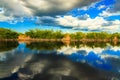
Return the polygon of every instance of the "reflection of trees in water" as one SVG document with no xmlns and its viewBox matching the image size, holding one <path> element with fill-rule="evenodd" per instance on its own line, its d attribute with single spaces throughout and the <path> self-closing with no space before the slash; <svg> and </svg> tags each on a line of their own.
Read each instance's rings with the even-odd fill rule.
<svg viewBox="0 0 120 80">
<path fill-rule="evenodd" d="M 27 47 L 31 49 L 46 50 L 60 49 L 61 48 L 64 46 L 69 45 L 67 43 L 63 42 L 46 42 L 48 41 L 44 42 L 45 41 L 41 42 L 29 42 L 31 43 L 27 44 Z M 98 42 L 81 42 L 77 41 L 79 42 L 71 42 L 70 41 L 69 46 L 78 48 L 86 46 L 91 47 L 99 47 L 104 48 L 108 46 L 107 44 L 110 44 L 112 46 L 120 46 L 120 43 L 115 44 L 111 42 L 112 43 Z M 17 47 L 18 46 L 18 42 L 16 41 L 0 41 L 0 51 L 6 51 L 11 50 Z"/>
<path fill-rule="evenodd" d="M 71 47 L 75 47 L 75 45 L 78 49 L 79 48 L 84 45 L 82 42 L 71 42 L 70 45 Z"/>
<path fill-rule="evenodd" d="M 0 41 L 0 51 L 6 51 L 11 50 L 17 47 L 18 46 L 18 42 L 16 41 Z"/>
<path fill-rule="evenodd" d="M 107 47 L 107 43 L 99 42 L 98 43 L 94 42 L 92 43 L 87 43 L 86 42 L 87 46 L 92 47 L 99 47 L 103 48 Z"/>
<path fill-rule="evenodd" d="M 70 45 L 71 47 L 75 47 L 76 46 L 78 48 L 85 46 L 91 47 L 95 48 L 93 47 L 97 47 L 104 48 L 108 46 L 108 44 L 112 46 L 120 46 L 120 42 L 116 44 L 112 43 L 114 42 L 109 43 L 103 42 L 71 42 Z"/>
<path fill-rule="evenodd" d="M 116 42 L 112 43 L 113 42 L 109 43 L 113 46 L 120 46 L 120 42 Z"/>
<path fill-rule="evenodd" d="M 85 46 L 92 47 L 99 47 L 103 48 L 107 47 L 107 43 L 99 42 L 71 42 L 70 46 L 74 47 L 75 46 L 78 48 Z"/>
<path fill-rule="evenodd" d="M 27 47 L 31 49 L 45 50 L 47 50 L 60 49 L 63 45 L 64 47 L 64 43 L 60 42 L 32 42 L 28 44 L 27 43 Z"/>
<path fill-rule="evenodd" d="M 63 47 L 64 46 L 68 46 L 68 45 L 72 47 L 80 48 L 86 46 L 94 48 L 95 47 L 105 48 L 109 45 L 108 44 L 112 46 L 120 46 L 120 43 L 117 43 L 116 45 L 113 43 L 97 42 L 83 42 L 77 41 L 79 42 L 73 42 L 73 41 L 68 44 L 64 42 L 46 42 L 42 41 L 44 42 L 32 42 L 28 44 L 27 45 L 28 48 L 33 49 L 44 50 L 48 50 L 59 49 Z"/>
</svg>

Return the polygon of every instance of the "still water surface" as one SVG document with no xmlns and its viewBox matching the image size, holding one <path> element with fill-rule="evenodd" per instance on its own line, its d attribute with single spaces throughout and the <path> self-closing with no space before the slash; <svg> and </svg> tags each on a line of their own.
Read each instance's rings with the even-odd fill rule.
<svg viewBox="0 0 120 80">
<path fill-rule="evenodd" d="M 120 80 L 120 46 L 108 43 L 88 43 L 74 42 L 67 44 L 60 42 L 13 42 L 0 42 L 0 80 Z"/>
</svg>

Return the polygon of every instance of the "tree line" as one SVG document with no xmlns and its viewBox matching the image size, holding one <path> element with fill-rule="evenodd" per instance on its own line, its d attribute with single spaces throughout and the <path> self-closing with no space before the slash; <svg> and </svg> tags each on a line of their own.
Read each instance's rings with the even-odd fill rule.
<svg viewBox="0 0 120 80">
<path fill-rule="evenodd" d="M 44 30 L 34 29 L 35 30 L 30 30 L 26 32 L 25 31 L 25 35 L 32 37 L 30 38 L 34 38 L 49 39 L 62 39 L 67 35 L 69 35 L 72 41 L 72 38 L 74 41 L 74 39 L 78 40 L 83 39 L 102 39 L 100 40 L 107 39 L 114 39 L 115 36 L 117 39 L 120 39 L 120 33 L 114 33 L 110 34 L 112 33 L 102 32 L 90 32 L 86 33 L 82 32 L 68 33 L 64 33 L 61 31 L 48 30 Z"/>
<path fill-rule="evenodd" d="M 70 35 L 72 39 L 114 39 L 112 38 L 117 37 L 119 40 L 120 38 L 120 33 L 115 33 L 111 34 L 106 32 L 93 32 L 85 33 L 81 32 L 77 32 L 75 33 L 71 33 Z"/>
<path fill-rule="evenodd" d="M 0 39 L 17 39 L 19 35 L 19 33 L 10 29 L 2 28 L 0 28 Z"/>
<path fill-rule="evenodd" d="M 120 39 L 120 33 L 112 33 L 112 34 L 105 32 L 91 32 L 85 33 L 81 32 L 69 33 L 63 33 L 63 32 L 59 30 L 58 31 L 50 30 L 46 30 L 34 29 L 32 30 L 26 31 L 23 35 L 29 36 L 30 38 L 45 39 L 62 39 L 67 35 L 69 35 L 72 41 L 72 39 L 74 39 L 78 40 L 83 39 L 102 39 L 100 40 L 107 39 L 114 39 L 115 36 L 117 39 Z M 2 28 L 0 28 L 0 39 L 17 39 L 21 34 L 17 32 L 10 29 Z"/>
</svg>

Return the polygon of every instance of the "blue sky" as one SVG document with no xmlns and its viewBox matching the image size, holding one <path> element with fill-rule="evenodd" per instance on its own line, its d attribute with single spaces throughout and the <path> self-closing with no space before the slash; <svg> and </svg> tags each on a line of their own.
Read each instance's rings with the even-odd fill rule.
<svg viewBox="0 0 120 80">
<path fill-rule="evenodd" d="M 33 29 L 37 28 L 42 29 L 46 29 L 61 30 L 64 32 L 73 32 L 77 31 L 88 32 L 94 32 L 92 31 L 99 32 L 104 31 L 112 33 L 120 31 L 120 4 L 120 0 L 68 0 L 44 0 L 10 0 L 12 1 L 6 0 L 0 0 L 0 27 L 5 28 L 9 28 L 15 30 L 19 32 L 24 32 L 30 30 L 28 29 Z"/>
</svg>

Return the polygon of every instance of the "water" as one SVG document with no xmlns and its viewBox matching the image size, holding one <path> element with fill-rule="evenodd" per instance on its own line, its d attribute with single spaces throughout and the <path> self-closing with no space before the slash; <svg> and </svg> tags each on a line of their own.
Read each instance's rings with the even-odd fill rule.
<svg viewBox="0 0 120 80">
<path fill-rule="evenodd" d="M 117 45 L 115 45 L 111 43 L 90 43 L 72 42 L 70 43 L 62 42 L 17 42 L 0 42 L 0 80 L 120 80 L 120 49 L 119 44 Z"/>
</svg>

